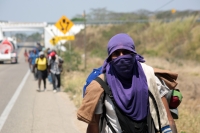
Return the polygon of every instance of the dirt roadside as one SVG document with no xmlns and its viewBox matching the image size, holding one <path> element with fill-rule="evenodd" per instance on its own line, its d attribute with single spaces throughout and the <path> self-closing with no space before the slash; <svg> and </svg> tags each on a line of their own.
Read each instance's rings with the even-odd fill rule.
<svg viewBox="0 0 200 133">
<path fill-rule="evenodd" d="M 83 122 L 78 120 L 76 116 L 77 108 L 76 111 L 72 114 L 74 119 L 73 120 L 74 125 L 80 133 L 85 133 L 86 132 L 87 124 Z M 71 107 L 68 108 L 76 108 L 73 103 L 74 102 L 70 100 L 68 94 L 66 93 L 60 93 L 60 96 L 64 99 L 65 99 L 66 102 L 69 102 Z"/>
</svg>

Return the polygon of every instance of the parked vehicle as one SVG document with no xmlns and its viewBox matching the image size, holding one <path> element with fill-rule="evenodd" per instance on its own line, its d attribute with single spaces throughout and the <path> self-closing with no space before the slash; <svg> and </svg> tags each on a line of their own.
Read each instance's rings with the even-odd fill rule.
<svg viewBox="0 0 200 133">
<path fill-rule="evenodd" d="M 0 63 L 4 63 L 4 61 L 10 61 L 12 63 L 18 63 L 18 56 L 17 51 L 18 53 L 18 47 L 14 39 L 10 38 L 5 38 L 2 40 L 0 40 Z"/>
</svg>

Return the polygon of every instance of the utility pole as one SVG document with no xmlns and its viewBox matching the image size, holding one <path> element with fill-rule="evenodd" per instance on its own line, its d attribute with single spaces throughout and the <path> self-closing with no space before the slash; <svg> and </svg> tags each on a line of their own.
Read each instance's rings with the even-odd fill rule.
<svg viewBox="0 0 200 133">
<path fill-rule="evenodd" d="M 84 21 L 84 56 L 85 54 L 84 59 L 84 70 L 86 70 L 86 14 L 84 9 L 83 13 Z"/>
<path fill-rule="evenodd" d="M 68 41 L 69 46 L 68 50 L 69 54 L 69 69 L 71 72 L 71 65 L 72 67 L 71 63 L 71 59 L 72 61 L 71 56 L 71 41 Z"/>
</svg>

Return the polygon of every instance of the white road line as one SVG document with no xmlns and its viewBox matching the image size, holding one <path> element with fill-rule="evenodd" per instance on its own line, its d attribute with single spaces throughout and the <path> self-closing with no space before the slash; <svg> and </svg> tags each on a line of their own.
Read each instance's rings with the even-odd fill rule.
<svg viewBox="0 0 200 133">
<path fill-rule="evenodd" d="M 6 107 L 0 117 L 0 133 L 4 124 L 7 119 L 7 118 L 9 115 L 9 114 L 13 107 L 22 89 L 30 73 L 30 70 L 28 70 L 28 71 L 24 77 L 22 81 L 18 87 L 15 93 L 14 94 Z"/>
</svg>

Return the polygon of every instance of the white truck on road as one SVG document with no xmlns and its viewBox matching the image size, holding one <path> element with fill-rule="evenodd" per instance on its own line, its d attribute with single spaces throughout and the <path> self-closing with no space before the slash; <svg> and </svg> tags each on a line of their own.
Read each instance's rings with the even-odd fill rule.
<svg viewBox="0 0 200 133">
<path fill-rule="evenodd" d="M 18 56 L 17 51 L 18 53 L 18 47 L 16 42 L 15 39 L 8 37 L 6 38 L 5 38 L 1 40 L 0 41 L 0 63 L 4 63 L 6 61 L 10 61 L 12 63 L 18 63 Z"/>
</svg>

